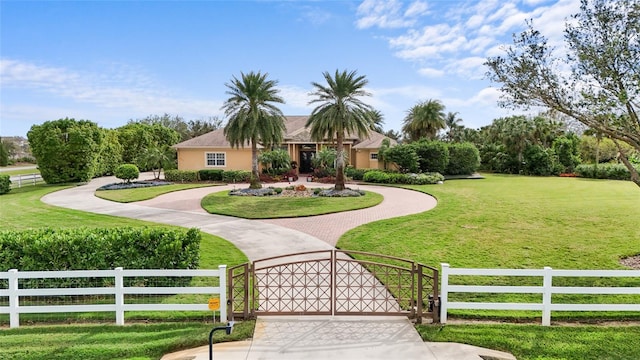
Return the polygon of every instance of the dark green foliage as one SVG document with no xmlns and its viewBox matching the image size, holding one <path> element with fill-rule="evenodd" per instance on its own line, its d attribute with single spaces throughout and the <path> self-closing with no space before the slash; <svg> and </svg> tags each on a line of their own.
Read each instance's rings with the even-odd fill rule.
<svg viewBox="0 0 640 360">
<path fill-rule="evenodd" d="M 184 183 L 185 182 L 197 182 L 199 179 L 199 172 L 190 170 L 172 170 L 165 170 L 165 181 Z"/>
<path fill-rule="evenodd" d="M 482 169 L 499 173 L 516 174 L 520 172 L 521 164 L 517 159 L 517 155 L 509 153 L 503 144 L 489 143 L 480 147 L 481 167 Z"/>
<path fill-rule="evenodd" d="M 389 184 L 411 184 L 416 185 L 435 184 L 440 181 L 444 181 L 444 177 L 440 173 L 418 174 L 411 174 L 387 172 L 378 170 L 372 170 L 365 173 L 363 179 L 365 182 Z"/>
<path fill-rule="evenodd" d="M 629 170 L 622 164 L 600 164 L 596 165 L 592 164 L 583 164 L 577 166 L 575 170 L 576 173 L 579 177 L 601 179 L 622 180 L 630 180 L 631 176 Z M 635 164 L 635 168 L 640 172 L 640 166 Z"/>
<path fill-rule="evenodd" d="M 383 156 L 386 162 L 395 164 L 400 172 L 417 172 L 419 168 L 419 157 L 415 150 L 415 146 L 403 144 L 401 145 L 397 145 L 384 150 Z"/>
<path fill-rule="evenodd" d="M 377 170 L 375 169 L 357 169 L 351 166 L 350 166 L 345 169 L 345 175 L 350 178 L 354 180 L 363 180 L 364 176 L 367 172 Z"/>
<path fill-rule="evenodd" d="M 222 181 L 223 179 L 223 173 L 224 171 L 220 169 L 204 169 L 198 171 L 199 180 L 206 181 Z M 166 177 L 166 172 L 165 174 L 165 179 Z"/>
<path fill-rule="evenodd" d="M 139 175 L 139 170 L 137 166 L 133 164 L 125 164 L 118 166 L 115 170 L 114 174 L 116 178 L 120 179 L 128 183 L 132 180 L 137 179 Z"/>
<path fill-rule="evenodd" d="M 123 149 L 118 138 L 118 132 L 115 130 L 105 129 L 101 129 L 103 136 L 103 140 L 99 152 L 94 176 L 99 177 L 114 174 L 116 167 L 122 163 L 122 153 Z"/>
<path fill-rule="evenodd" d="M 245 182 L 249 182 L 251 178 L 251 173 L 250 171 L 238 170 L 227 170 L 229 171 L 224 171 L 223 176 L 223 182 L 232 183 Z"/>
<path fill-rule="evenodd" d="M 7 148 L 7 146 L 4 141 L 0 140 L 0 166 L 4 167 L 8 165 L 9 163 L 9 152 Z"/>
<path fill-rule="evenodd" d="M 449 175 L 465 175 L 472 174 L 478 170 L 480 163 L 480 159 L 479 150 L 471 143 L 451 143 L 447 145 L 449 153 L 449 162 L 447 165 L 445 173 Z"/>
<path fill-rule="evenodd" d="M 288 171 L 291 167 L 291 160 L 288 151 L 280 149 L 275 150 L 262 152 L 258 157 L 258 161 L 262 164 L 263 172 L 272 175 L 280 175 Z"/>
<path fill-rule="evenodd" d="M 33 125 L 27 135 L 32 150 L 44 181 L 50 184 L 73 182 L 84 182 L 90 180 L 95 175 L 95 169 L 102 140 L 102 133 L 96 124 L 90 121 L 65 118 L 53 121 L 48 121 L 40 125 Z"/>
<path fill-rule="evenodd" d="M 544 176 L 557 175 L 561 172 L 562 166 L 558 163 L 555 155 L 552 149 L 545 149 L 539 145 L 531 145 L 524 150 L 523 157 L 524 155 L 523 172 L 525 175 Z"/>
<path fill-rule="evenodd" d="M 103 270 L 121 267 L 128 269 L 196 269 L 199 265 L 199 251 L 201 235 L 198 229 L 177 230 L 154 228 L 141 228 L 122 227 L 116 228 L 36 229 L 20 231 L 0 231 L 0 271 L 15 269 L 23 271 L 90 270 Z"/>
<path fill-rule="evenodd" d="M 580 163 L 579 150 L 580 139 L 574 134 L 571 133 L 557 138 L 553 141 L 553 149 L 557 157 L 559 163 L 561 164 L 563 168 L 560 172 L 567 173 L 572 173 L 577 165 Z"/>
<path fill-rule="evenodd" d="M 3 194 L 8 193 L 10 190 L 10 186 L 11 182 L 10 180 L 10 176 L 5 174 L 0 174 L 0 195 Z"/>
<path fill-rule="evenodd" d="M 439 141 L 432 141 L 420 140 L 422 141 L 415 142 L 411 144 L 419 158 L 419 167 L 422 172 L 434 172 L 445 173 L 449 159 L 449 151 L 446 143 Z"/>
<path fill-rule="evenodd" d="M 179 142 L 180 138 L 180 134 L 174 130 L 166 127 L 160 124 L 130 123 L 117 129 L 119 141 L 123 148 L 122 157 L 122 161 L 128 163 L 136 163 L 141 154 L 147 149 L 154 147 L 164 149 Z M 146 165 L 150 168 L 140 167 L 141 171 L 147 171 L 152 169 L 150 165 Z"/>
</svg>

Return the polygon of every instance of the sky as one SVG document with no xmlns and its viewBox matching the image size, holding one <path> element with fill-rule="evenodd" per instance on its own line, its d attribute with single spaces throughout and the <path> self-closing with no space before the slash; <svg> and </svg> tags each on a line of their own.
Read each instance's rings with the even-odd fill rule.
<svg viewBox="0 0 640 360">
<path fill-rule="evenodd" d="M 399 131 L 408 109 L 419 102 L 431 99 L 440 100 L 449 112 L 457 112 L 466 127 L 479 128 L 502 116 L 522 114 L 522 110 L 498 108 L 499 84 L 493 84 L 485 77 L 487 57 L 503 55 L 505 46 L 512 43 L 512 36 L 525 28 L 528 19 L 556 46 L 562 46 L 564 25 L 569 16 L 579 11 L 579 0 L 461 0 L 267 1 L 30 1 L 0 0 L 0 136 L 25 136 L 32 125 L 62 118 L 88 119 L 105 128 L 116 128 L 134 119 L 163 114 L 178 115 L 188 120 L 224 117 L 221 106 L 228 97 L 225 85 L 243 72 L 260 71 L 278 82 L 279 95 L 287 102 L 279 107 L 285 115 L 309 115 L 314 107 L 309 105 L 312 82 L 324 83 L 323 72 L 354 71 L 368 79 L 367 91 L 372 95 L 361 99 L 384 114 L 384 129 Z"/>
</svg>

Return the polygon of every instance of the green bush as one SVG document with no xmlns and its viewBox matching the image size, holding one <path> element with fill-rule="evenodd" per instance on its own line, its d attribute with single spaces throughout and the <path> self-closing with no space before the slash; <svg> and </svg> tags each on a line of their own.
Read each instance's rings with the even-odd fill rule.
<svg viewBox="0 0 640 360">
<path fill-rule="evenodd" d="M 477 171 L 480 165 L 480 159 L 479 150 L 471 143 L 466 142 L 464 143 L 454 143 L 448 144 L 449 157 L 449 161 L 446 168 L 445 173 L 449 175 L 470 175 Z"/>
<path fill-rule="evenodd" d="M 376 169 L 357 169 L 351 166 L 350 166 L 345 169 L 345 175 L 350 178 L 354 180 L 363 180 L 365 173 L 375 170 Z"/>
<path fill-rule="evenodd" d="M 416 185 L 435 184 L 441 181 L 444 181 L 444 176 L 438 173 L 431 173 L 421 174 L 407 173 L 409 174 L 386 172 L 377 170 L 373 170 L 365 173 L 363 180 L 367 182 L 389 184 L 411 184 Z"/>
<path fill-rule="evenodd" d="M 411 144 L 419 158 L 419 167 L 422 173 L 431 172 L 445 173 L 449 160 L 449 151 L 446 143 L 439 141 L 430 141 L 420 140 L 422 141 L 415 142 Z"/>
<path fill-rule="evenodd" d="M 563 167 L 558 162 L 553 149 L 546 149 L 538 145 L 531 145 L 526 148 L 523 154 L 524 161 L 523 168 L 523 172 L 525 175 L 544 176 L 557 175 L 561 172 Z"/>
<path fill-rule="evenodd" d="M 137 166 L 133 164 L 122 164 L 115 169 L 114 173 L 115 177 L 129 183 L 133 180 L 139 178 L 139 170 Z"/>
<path fill-rule="evenodd" d="M 183 183 L 186 182 L 195 182 L 199 181 L 199 172 L 191 170 L 177 170 L 166 170 L 164 175 L 166 181 Z"/>
<path fill-rule="evenodd" d="M 230 171 L 225 171 L 223 174 L 223 182 L 229 183 L 248 182 L 250 181 L 251 173 L 250 171 L 240 170 L 228 170 Z"/>
<path fill-rule="evenodd" d="M 630 180 L 631 176 L 629 171 L 624 164 L 598 164 L 597 166 L 593 164 L 581 164 L 576 167 L 575 172 L 579 177 L 600 179 L 623 180 Z M 640 171 L 640 166 L 635 166 L 636 170 Z"/>
<path fill-rule="evenodd" d="M 382 171 L 369 171 L 363 176 L 363 180 L 366 182 L 377 183 L 390 183 L 390 174 Z"/>
<path fill-rule="evenodd" d="M 0 231 L 0 271 L 6 271 L 13 268 L 24 271 L 91 270 L 102 270 L 123 267 L 127 269 L 196 269 L 199 265 L 199 251 L 201 235 L 198 229 L 180 230 L 153 228 L 140 228 L 122 227 L 116 228 L 34 229 L 20 231 Z"/>
<path fill-rule="evenodd" d="M 0 195 L 3 194 L 7 193 L 11 190 L 10 185 L 11 183 L 10 176 L 5 174 L 0 174 Z"/>
<path fill-rule="evenodd" d="M 395 164 L 400 172 L 418 172 L 420 159 L 413 146 L 411 145 L 402 144 L 385 149 L 382 154 L 386 162 Z"/>
<path fill-rule="evenodd" d="M 224 171 L 220 169 L 204 169 L 198 171 L 198 175 L 200 180 L 203 181 L 222 181 L 223 179 L 223 173 Z"/>
</svg>

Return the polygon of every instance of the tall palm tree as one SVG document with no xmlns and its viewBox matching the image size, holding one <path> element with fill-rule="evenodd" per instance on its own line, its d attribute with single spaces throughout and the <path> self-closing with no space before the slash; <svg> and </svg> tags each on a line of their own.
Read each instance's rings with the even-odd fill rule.
<svg viewBox="0 0 640 360">
<path fill-rule="evenodd" d="M 460 140 L 459 134 L 465 126 L 462 126 L 462 119 L 456 116 L 460 113 L 456 112 L 448 112 L 445 118 L 445 123 L 447 130 L 447 140 L 451 141 L 455 141 Z"/>
<path fill-rule="evenodd" d="M 323 73 L 327 86 L 312 81 L 314 90 L 310 95 L 316 97 L 308 104 L 317 104 L 307 122 L 305 127 L 310 127 L 311 137 L 316 141 L 322 141 L 328 139 L 336 143 L 337 153 L 335 190 L 345 190 L 345 179 L 344 175 L 345 161 L 343 142 L 346 134 L 356 134 L 362 137 L 367 136 L 374 123 L 370 115 L 371 107 L 361 101 L 359 97 L 371 95 L 363 89 L 369 81 L 363 75 L 358 76 L 355 71 L 348 72 L 345 70 L 341 72 L 337 70 L 333 76 L 328 72 Z"/>
<path fill-rule="evenodd" d="M 427 101 L 420 102 L 409 109 L 408 113 L 403 122 L 402 130 L 406 137 L 411 141 L 415 141 L 425 137 L 429 139 L 434 139 L 438 131 L 445 128 L 445 116 L 444 111 L 445 107 L 440 101 L 431 99 Z"/>
<path fill-rule="evenodd" d="M 384 123 L 384 116 L 379 110 L 373 109 L 369 112 L 369 113 L 372 123 L 372 130 L 377 132 L 380 133 L 384 133 L 383 125 Z"/>
<path fill-rule="evenodd" d="M 229 89 L 225 92 L 230 96 L 221 107 L 230 119 L 224 129 L 224 134 L 233 147 L 244 147 L 246 143 L 250 144 L 252 152 L 252 171 L 250 188 L 254 189 L 262 187 L 259 180 L 257 148 L 258 142 L 266 147 L 281 143 L 285 129 L 283 113 L 274 103 L 284 103 L 283 99 L 276 94 L 280 91 L 275 88 L 277 81 L 267 79 L 268 74 L 256 73 L 252 71 L 247 74 L 241 73 L 241 80 L 234 76 L 231 82 L 224 85 Z"/>
</svg>

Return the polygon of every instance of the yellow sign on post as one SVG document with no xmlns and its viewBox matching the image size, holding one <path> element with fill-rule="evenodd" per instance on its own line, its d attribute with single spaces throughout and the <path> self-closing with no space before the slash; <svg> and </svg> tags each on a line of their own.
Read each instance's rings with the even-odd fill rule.
<svg viewBox="0 0 640 360">
<path fill-rule="evenodd" d="M 218 298 L 210 298 L 208 301 L 208 306 L 209 310 L 215 311 L 220 309 L 220 299 Z"/>
</svg>

